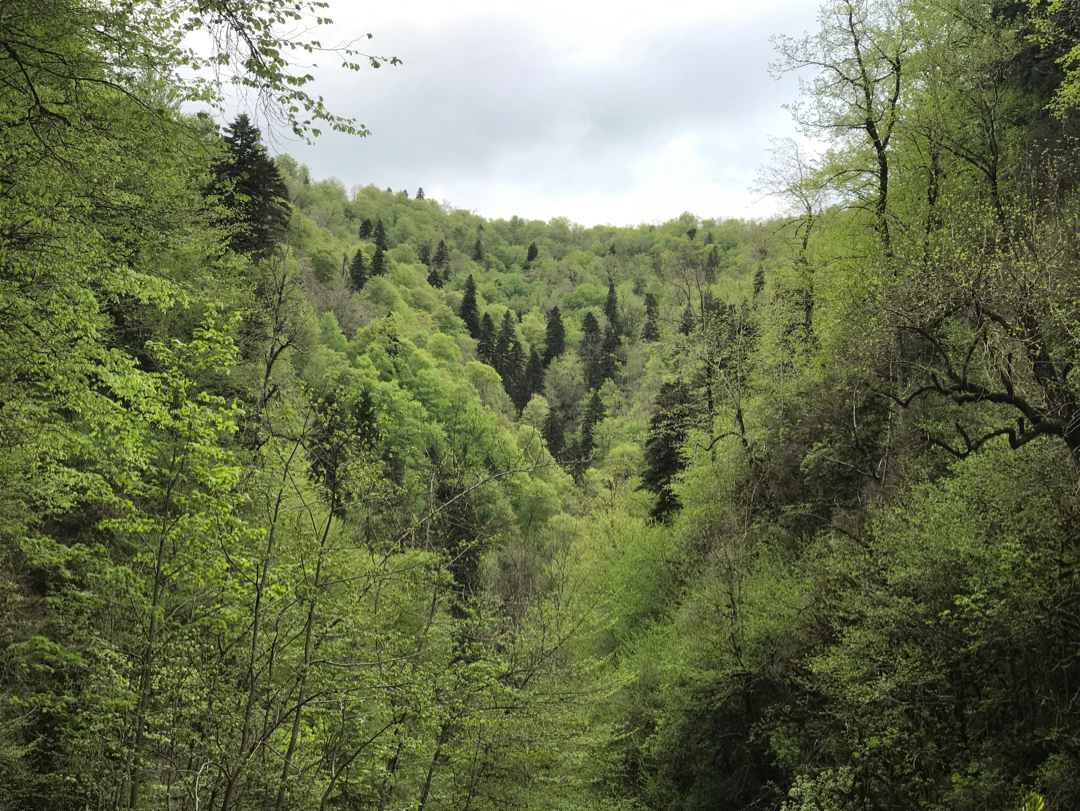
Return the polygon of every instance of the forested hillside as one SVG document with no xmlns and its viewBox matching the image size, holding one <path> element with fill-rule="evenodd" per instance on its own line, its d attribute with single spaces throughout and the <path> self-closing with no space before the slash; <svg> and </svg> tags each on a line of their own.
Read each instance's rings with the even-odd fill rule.
<svg viewBox="0 0 1080 811">
<path fill-rule="evenodd" d="M 220 101 L 226 69 L 297 133 L 362 128 L 326 110 L 285 55 L 321 46 L 275 33 L 321 8 L 268 1 L 163 4 L 10 0 L 0 17 L 0 809 L 342 809 L 482 811 L 513 808 L 645 811 L 935 809 L 1066 811 L 1080 803 L 1080 255 L 1080 21 L 1072 2 L 827 0 L 816 33 L 776 40 L 778 72 L 803 71 L 805 96 L 791 109 L 814 145 L 779 140 L 758 184 L 785 212 L 766 222 L 681 217 L 637 227 L 487 218 L 413 191 L 318 179 L 286 154 L 271 158 L 256 120 L 188 112 Z M 188 49 L 190 31 L 207 32 L 214 54 Z M 344 52 L 352 67 L 397 61 Z"/>
</svg>

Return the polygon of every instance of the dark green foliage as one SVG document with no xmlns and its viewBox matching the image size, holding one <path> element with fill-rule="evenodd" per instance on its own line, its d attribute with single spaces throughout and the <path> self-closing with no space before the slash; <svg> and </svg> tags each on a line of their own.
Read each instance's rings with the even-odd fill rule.
<svg viewBox="0 0 1080 811">
<path fill-rule="evenodd" d="M 707 255 L 705 266 L 705 280 L 707 284 L 715 283 L 720 264 L 717 245 L 713 245 Z"/>
<path fill-rule="evenodd" d="M 349 268 L 349 280 L 351 289 L 357 292 L 362 290 L 367 280 L 367 276 L 362 251 L 358 249 Z"/>
<path fill-rule="evenodd" d="M 220 196 L 223 205 L 229 211 L 234 230 L 229 239 L 229 246 L 234 252 L 264 258 L 272 254 L 283 236 L 289 220 L 288 191 L 278 169 L 262 145 L 259 129 L 252 124 L 246 114 L 241 114 L 226 129 L 224 138 L 227 148 L 226 156 L 214 164 L 211 190 Z"/>
<path fill-rule="evenodd" d="M 494 352 L 495 367 L 502 375 L 504 366 L 510 355 L 512 346 L 516 341 L 515 320 L 512 311 L 507 310 L 497 334 Z"/>
<path fill-rule="evenodd" d="M 370 218 L 364 218 L 361 223 L 358 233 L 358 237 L 361 239 L 368 239 L 371 237 L 373 230 L 373 224 Z"/>
<path fill-rule="evenodd" d="M 618 312 L 618 301 L 613 282 L 609 282 L 607 295 L 605 303 L 604 312 L 608 320 L 608 326 L 617 333 L 620 331 Z"/>
<path fill-rule="evenodd" d="M 524 396 L 524 402 L 526 405 L 533 394 L 543 394 L 544 382 L 544 366 L 537 352 L 534 348 L 530 353 L 528 361 L 526 365 L 523 379 L 526 393 L 528 394 Z"/>
<path fill-rule="evenodd" d="M 765 284 L 765 273 L 764 266 L 760 266 L 755 273 L 754 279 L 753 290 L 755 296 L 759 294 L 763 291 Z"/>
<path fill-rule="evenodd" d="M 660 339 L 659 324 L 658 325 L 659 313 L 659 307 L 655 297 L 652 293 L 647 293 L 644 300 L 646 312 L 646 319 L 642 333 L 642 341 L 648 343 L 656 342 Z"/>
<path fill-rule="evenodd" d="M 545 368 L 565 351 L 565 329 L 559 308 L 555 306 L 548 312 L 547 319 L 545 349 L 543 360 L 543 364 Z"/>
<path fill-rule="evenodd" d="M 432 266 L 432 254 L 430 244 L 424 243 L 418 248 L 418 258 L 420 259 L 421 263 L 430 267 Z"/>
<path fill-rule="evenodd" d="M 371 276 L 381 276 L 385 274 L 386 268 L 386 261 L 383 249 L 377 246 L 372 258 L 371 269 Z"/>
<path fill-rule="evenodd" d="M 432 263 L 434 268 L 444 271 L 449 263 L 449 251 L 444 240 L 440 240 L 433 257 Z"/>
<path fill-rule="evenodd" d="M 425 198 L 423 187 L 419 187 L 416 192 L 415 199 L 420 200 L 424 200 Z"/>
<path fill-rule="evenodd" d="M 691 305 L 687 303 L 681 319 L 679 332 L 686 336 L 690 336 L 697 329 L 698 323 Z"/>
<path fill-rule="evenodd" d="M 582 323 L 582 337 L 579 346 L 579 354 L 584 365 L 586 386 L 590 389 L 598 388 L 602 383 L 603 339 L 598 322 L 591 312 L 587 312 Z"/>
<path fill-rule="evenodd" d="M 617 330 L 610 325 L 605 329 L 601 347 L 601 356 L 598 373 L 601 386 L 604 380 L 614 379 L 618 368 L 620 351 L 622 344 Z"/>
<path fill-rule="evenodd" d="M 714 245 L 714 238 L 711 230 L 706 233 L 704 240 L 704 245 Z"/>
<path fill-rule="evenodd" d="M 549 451 L 554 458 L 562 459 L 565 448 L 565 430 L 562 423 L 562 419 L 554 407 L 549 413 L 543 426 L 542 435 Z"/>
<path fill-rule="evenodd" d="M 697 232 L 697 228 L 691 227 L 686 231 L 686 235 L 691 242 L 695 239 Z"/>
<path fill-rule="evenodd" d="M 385 252 L 388 248 L 388 246 L 385 229 L 381 219 L 376 222 L 372 235 L 373 240 L 377 248 Z"/>
<path fill-rule="evenodd" d="M 531 266 L 531 263 L 537 259 L 539 251 L 535 242 L 533 242 L 528 246 L 526 260 L 526 267 Z"/>
<path fill-rule="evenodd" d="M 519 412 L 527 405 L 532 394 L 529 388 L 526 373 L 526 362 L 523 350 L 519 342 L 514 339 L 504 361 L 502 375 L 505 389 Z"/>
<path fill-rule="evenodd" d="M 692 414 L 690 393 L 686 383 L 667 381 L 662 385 L 656 401 L 654 413 L 650 421 L 644 456 L 645 468 L 642 477 L 642 485 L 655 494 L 657 499 L 651 515 L 657 520 L 667 520 L 680 505 L 671 487 L 672 480 L 684 467 L 681 452 L 691 421 Z"/>
<path fill-rule="evenodd" d="M 481 360 L 491 366 L 496 367 L 496 333 L 492 317 L 489 312 L 485 312 L 481 320 L 479 332 L 477 339 L 477 354 Z"/>
<path fill-rule="evenodd" d="M 595 448 L 594 429 L 604 418 L 604 408 L 598 392 L 594 390 L 581 424 L 581 436 L 580 449 L 583 456 L 586 460 L 591 456 Z"/>
<path fill-rule="evenodd" d="M 460 309 L 459 316 L 464 323 L 470 336 L 477 339 L 480 335 L 480 325 L 476 286 L 471 273 L 466 282 L 463 293 L 463 297 Z"/>
<path fill-rule="evenodd" d="M 437 269 L 432 268 L 429 273 L 427 278 L 428 284 L 437 289 L 441 289 L 444 283 L 444 279 Z"/>
<path fill-rule="evenodd" d="M 483 247 L 482 242 L 478 237 L 473 246 L 472 257 L 474 261 L 479 262 L 483 261 Z"/>
</svg>

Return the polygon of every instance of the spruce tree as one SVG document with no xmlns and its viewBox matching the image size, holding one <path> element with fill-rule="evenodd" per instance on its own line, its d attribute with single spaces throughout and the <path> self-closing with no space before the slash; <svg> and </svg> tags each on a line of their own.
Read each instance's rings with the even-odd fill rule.
<svg viewBox="0 0 1080 811">
<path fill-rule="evenodd" d="M 544 369 L 542 361 L 535 349 L 531 351 L 524 373 L 524 380 L 528 393 L 525 399 L 526 405 L 533 394 L 542 394 L 544 389 Z"/>
<path fill-rule="evenodd" d="M 370 238 L 373 230 L 373 225 L 370 218 L 365 218 L 362 222 L 358 234 L 358 238 L 366 240 Z"/>
<path fill-rule="evenodd" d="M 618 366 L 621 343 L 617 330 L 609 325 L 605 330 L 601 350 L 599 374 L 600 386 L 605 380 L 614 379 Z"/>
<path fill-rule="evenodd" d="M 594 390 L 581 425 L 581 440 L 580 447 L 583 457 L 588 459 L 595 448 L 594 429 L 604 418 L 604 408 L 598 392 Z"/>
<path fill-rule="evenodd" d="M 557 408 L 552 407 L 548 414 L 541 432 L 550 453 L 557 460 L 561 458 L 565 443 L 565 434 L 561 419 Z"/>
<path fill-rule="evenodd" d="M 525 359 L 523 350 L 518 340 L 513 340 L 503 364 L 504 368 L 502 373 L 503 377 L 504 387 L 519 413 L 526 406 L 531 395 L 526 391 L 525 378 Z"/>
<path fill-rule="evenodd" d="M 475 283 L 471 274 L 466 281 L 459 316 L 465 324 L 467 330 L 474 339 L 479 337 L 480 321 L 477 300 L 477 293 Z"/>
<path fill-rule="evenodd" d="M 363 251 L 358 249 L 349 268 L 349 275 L 350 285 L 353 290 L 358 292 L 362 290 L 367 280 L 367 276 L 364 262 Z"/>
<path fill-rule="evenodd" d="M 712 232 L 708 231 L 704 240 L 704 245 L 712 245 L 714 242 L 714 238 Z"/>
<path fill-rule="evenodd" d="M 565 330 L 560 311 L 558 307 L 554 305 L 547 315 L 546 342 L 543 364 L 545 368 L 565 351 Z"/>
<path fill-rule="evenodd" d="M 384 251 L 388 250 L 386 234 L 384 226 L 381 220 L 378 220 L 375 225 L 373 233 L 373 239 L 377 247 Z"/>
<path fill-rule="evenodd" d="M 619 331 L 618 312 L 618 301 L 613 282 L 609 281 L 609 286 L 604 311 L 610 326 L 617 332 Z"/>
<path fill-rule="evenodd" d="M 427 279 L 428 284 L 434 288 L 441 289 L 443 286 L 444 281 L 442 276 L 437 269 L 432 268 L 429 273 Z"/>
<path fill-rule="evenodd" d="M 418 256 L 422 264 L 431 267 L 431 250 L 430 245 L 425 243 L 421 245 L 418 251 Z"/>
<path fill-rule="evenodd" d="M 425 196 L 423 188 L 419 187 L 416 192 L 415 199 L 420 200 L 424 200 Z"/>
<path fill-rule="evenodd" d="M 658 322 L 659 316 L 659 312 L 657 300 L 653 294 L 647 293 L 644 298 L 646 313 L 646 319 L 642 333 L 642 341 L 649 343 L 655 342 L 660 339 L 659 326 Z"/>
<path fill-rule="evenodd" d="M 765 285 L 765 274 L 763 266 L 759 266 L 755 274 L 753 288 L 753 294 L 756 296 L 761 293 Z"/>
<path fill-rule="evenodd" d="M 482 243 L 480 238 L 477 239 L 474 245 L 473 254 L 473 260 L 480 263 L 483 259 L 483 248 Z"/>
<path fill-rule="evenodd" d="M 449 251 L 444 240 L 440 240 L 433 258 L 433 266 L 438 269 L 442 270 L 445 269 L 449 261 Z"/>
<path fill-rule="evenodd" d="M 535 241 L 528 246 L 526 261 L 526 267 L 530 266 L 532 262 L 538 258 L 538 249 Z"/>
<path fill-rule="evenodd" d="M 495 355 L 496 333 L 494 323 L 490 313 L 485 312 L 481 320 L 478 339 L 477 354 L 482 361 L 495 368 Z"/>
<path fill-rule="evenodd" d="M 692 227 L 687 230 L 686 234 L 691 242 L 695 239 L 697 231 L 696 227 Z"/>
<path fill-rule="evenodd" d="M 597 389 L 602 382 L 601 371 L 602 349 L 603 339 L 598 322 L 592 312 L 588 311 L 582 321 L 582 338 L 578 349 L 584 366 L 586 386 L 590 389 Z"/>
<path fill-rule="evenodd" d="M 287 188 L 276 166 L 260 142 L 261 138 L 259 129 L 253 125 L 246 114 L 241 114 L 225 130 L 226 155 L 212 165 L 213 179 L 209 190 L 218 194 L 236 229 L 229 239 L 229 248 L 236 253 L 264 259 L 273 253 L 285 232 L 290 216 Z"/>
<path fill-rule="evenodd" d="M 695 331 L 696 323 L 693 310 L 691 306 L 688 302 L 684 311 L 680 327 L 680 333 L 687 336 L 691 335 Z"/>
<path fill-rule="evenodd" d="M 644 452 L 645 469 L 642 476 L 642 486 L 657 495 L 657 501 L 652 511 L 653 518 L 664 521 L 681 505 L 671 488 L 671 482 L 683 467 L 681 447 L 685 441 L 690 420 L 692 415 L 689 403 L 689 392 L 684 382 L 664 382 L 656 399 L 655 413 L 651 419 Z"/>
<path fill-rule="evenodd" d="M 707 284 L 711 284 L 715 282 L 718 270 L 720 265 L 718 251 L 718 247 L 713 245 L 707 256 L 705 267 L 705 280 Z"/>
<path fill-rule="evenodd" d="M 372 259 L 371 276 L 382 276 L 385 272 L 385 259 L 383 249 L 377 246 Z"/>
<path fill-rule="evenodd" d="M 508 309 L 505 314 L 497 337 L 495 349 L 495 368 L 503 375 L 504 367 L 510 354 L 512 346 L 516 339 L 514 312 Z"/>
</svg>

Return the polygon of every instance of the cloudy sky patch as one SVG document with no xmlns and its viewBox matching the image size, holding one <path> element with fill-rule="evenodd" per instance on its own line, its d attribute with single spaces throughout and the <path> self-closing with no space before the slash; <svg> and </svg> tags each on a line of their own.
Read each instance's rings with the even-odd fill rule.
<svg viewBox="0 0 1080 811">
<path fill-rule="evenodd" d="M 348 185 L 370 183 L 412 193 L 421 185 L 427 194 L 490 217 L 569 218 L 579 222 L 624 224 L 671 219 L 687 209 L 703 217 L 759 216 L 772 209 L 748 190 L 758 166 L 767 159 L 767 135 L 792 135 L 794 129 L 781 105 L 797 96 L 795 79 L 775 81 L 768 76 L 772 33 L 798 33 L 813 26 L 814 7 L 789 0 L 763 0 L 750 7 L 687 0 L 669 5 L 624 3 L 615 8 L 589 0 L 498 3 L 470 0 L 452 4 L 413 0 L 382 4 L 364 18 L 339 0 L 331 4 L 335 38 L 350 39 L 371 31 L 376 37 L 363 45 L 374 53 L 401 57 L 403 66 L 354 73 L 330 67 L 317 71 L 317 90 L 335 112 L 354 117 L 373 131 L 365 140 L 325 133 L 313 146 L 276 139 L 272 147 L 308 164 L 315 178 L 335 176 Z"/>
</svg>

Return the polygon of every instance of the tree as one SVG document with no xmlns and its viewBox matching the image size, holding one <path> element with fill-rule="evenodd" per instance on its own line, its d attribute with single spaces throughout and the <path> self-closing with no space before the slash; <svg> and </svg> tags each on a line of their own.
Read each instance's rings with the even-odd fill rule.
<svg viewBox="0 0 1080 811">
<path fill-rule="evenodd" d="M 528 246 L 526 260 L 526 268 L 530 267 L 532 262 L 538 258 L 538 249 L 535 241 Z"/>
<path fill-rule="evenodd" d="M 705 280 L 706 284 L 713 284 L 716 280 L 716 276 L 720 266 L 718 248 L 714 244 L 707 255 L 705 266 Z"/>
<path fill-rule="evenodd" d="M 365 240 L 370 238 L 373 231 L 373 224 L 370 218 L 364 218 L 361 223 L 358 234 L 358 237 Z"/>
<path fill-rule="evenodd" d="M 443 287 L 444 281 L 442 276 L 437 269 L 431 268 L 427 278 L 428 284 L 437 289 L 441 289 Z"/>
<path fill-rule="evenodd" d="M 621 340 L 615 328 L 609 325 L 605 330 L 601 348 L 601 358 L 598 372 L 600 381 L 598 385 L 602 385 L 603 381 L 614 379 L 619 363 L 619 351 L 621 347 Z"/>
<path fill-rule="evenodd" d="M 494 353 L 495 361 L 495 368 L 504 375 L 504 368 L 510 356 L 513 344 L 516 343 L 516 336 L 515 319 L 511 310 L 507 310 L 505 314 L 497 335 Z"/>
<path fill-rule="evenodd" d="M 470 336 L 477 339 L 480 334 L 480 326 L 476 286 L 472 275 L 470 274 L 466 282 L 460 309 L 459 316 L 464 323 Z"/>
<path fill-rule="evenodd" d="M 224 157 L 213 165 L 213 180 L 209 189 L 219 197 L 235 229 L 229 239 L 229 248 L 235 252 L 265 258 L 273 254 L 286 229 L 290 214 L 287 189 L 278 169 L 260 142 L 260 132 L 251 122 L 246 114 L 240 114 L 226 129 L 224 140 L 227 148 Z"/>
<path fill-rule="evenodd" d="M 529 358 L 525 368 L 524 375 L 525 390 L 528 395 L 523 397 L 526 405 L 533 395 L 542 395 L 544 388 L 544 366 L 537 352 L 534 348 L 530 353 Z"/>
<path fill-rule="evenodd" d="M 483 248 L 481 239 L 478 237 L 474 244 L 472 257 L 474 261 L 479 262 L 483 261 Z"/>
<path fill-rule="evenodd" d="M 423 187 L 419 187 L 416 192 L 415 199 L 420 200 L 424 200 L 425 198 Z"/>
<path fill-rule="evenodd" d="M 696 236 L 697 232 L 697 227 L 690 227 L 686 232 L 687 238 L 688 236 L 689 241 L 693 242 Z"/>
<path fill-rule="evenodd" d="M 477 353 L 480 359 L 494 368 L 497 367 L 495 346 L 496 344 L 496 332 L 493 320 L 489 312 L 485 312 L 481 321 L 478 338 Z"/>
<path fill-rule="evenodd" d="M 645 297 L 646 319 L 642 334 L 642 341 L 649 343 L 655 342 L 660 339 L 660 335 L 658 323 L 659 315 L 659 307 L 655 296 L 651 293 L 646 293 Z"/>
<path fill-rule="evenodd" d="M 581 452 L 586 459 L 590 458 L 595 447 L 594 428 L 605 418 L 604 407 L 599 395 L 599 390 L 594 390 L 581 423 Z"/>
<path fill-rule="evenodd" d="M 377 246 L 372 259 L 371 270 L 371 276 L 381 276 L 385 274 L 385 256 L 382 248 Z"/>
<path fill-rule="evenodd" d="M 364 262 L 363 252 L 358 249 L 350 266 L 349 272 L 350 286 L 354 291 L 359 292 L 364 286 L 367 280 Z"/>
<path fill-rule="evenodd" d="M 584 368 L 586 386 L 590 389 L 597 389 L 603 382 L 601 370 L 603 347 L 603 339 L 598 322 L 592 312 L 588 311 L 582 321 L 582 335 L 579 352 Z"/>
<path fill-rule="evenodd" d="M 657 495 L 657 501 L 652 511 L 653 518 L 660 521 L 667 520 L 680 505 L 671 487 L 672 480 L 683 468 L 681 450 L 691 423 L 690 395 L 686 383 L 667 381 L 662 385 L 656 401 L 655 411 L 650 420 L 648 436 L 645 445 L 645 470 L 642 477 L 642 485 Z"/>
<path fill-rule="evenodd" d="M 548 313 L 547 318 L 545 349 L 543 360 L 544 369 L 565 351 L 565 329 L 558 306 L 553 306 Z"/>
<path fill-rule="evenodd" d="M 378 219 L 375 225 L 372 236 L 373 236 L 373 240 L 377 248 L 385 252 L 388 248 L 388 246 L 385 228 L 381 219 Z"/>
<path fill-rule="evenodd" d="M 449 262 L 449 251 L 444 240 L 441 239 L 434 254 L 433 263 L 433 267 L 440 270 L 445 270 Z"/>
<path fill-rule="evenodd" d="M 609 326 L 617 332 L 620 330 L 618 315 L 618 298 L 612 281 L 609 281 L 607 296 L 604 311 L 607 318 Z"/>
</svg>

